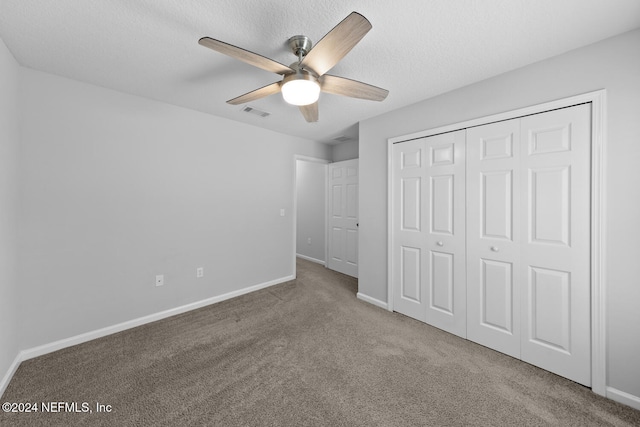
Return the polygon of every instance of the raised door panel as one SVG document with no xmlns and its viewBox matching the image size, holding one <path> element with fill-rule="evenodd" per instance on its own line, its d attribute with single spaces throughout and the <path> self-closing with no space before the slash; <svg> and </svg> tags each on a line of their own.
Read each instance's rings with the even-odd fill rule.
<svg viewBox="0 0 640 427">
<path fill-rule="evenodd" d="M 353 266 L 357 269 L 358 255 L 358 235 L 357 230 L 353 229 L 347 229 L 346 232 L 346 242 L 345 261 L 348 265 Z"/>
<path fill-rule="evenodd" d="M 513 335 L 513 315 L 514 311 L 513 288 L 514 287 L 512 265 L 511 263 L 492 260 L 481 259 L 481 281 L 480 285 L 481 289 L 480 297 L 481 315 L 481 323 L 483 327 L 488 327 L 509 335 Z"/>
<path fill-rule="evenodd" d="M 331 207 L 331 216 L 335 219 L 343 219 L 343 203 L 342 205 L 343 184 L 341 183 L 334 184 L 331 187 L 332 206 Z"/>
<path fill-rule="evenodd" d="M 454 255 L 452 254 L 435 251 L 431 251 L 431 258 L 430 262 L 431 272 L 429 279 L 430 303 L 429 309 L 441 311 L 447 315 L 454 316 L 454 310 Z"/>
<path fill-rule="evenodd" d="M 522 118 L 521 133 L 524 148 L 521 161 L 524 178 L 521 183 L 523 220 L 522 268 L 520 280 L 525 288 L 522 294 L 522 359 L 528 362 L 587 386 L 591 385 L 590 296 L 590 158 L 591 146 L 590 123 L 590 104 L 576 106 Z"/>
<path fill-rule="evenodd" d="M 448 235 L 453 235 L 454 215 L 454 199 L 455 195 L 454 186 L 454 176 L 450 174 L 430 177 L 431 185 L 431 201 L 430 205 L 431 227 L 431 233 L 438 233 Z"/>
<path fill-rule="evenodd" d="M 331 232 L 331 236 L 330 240 L 332 249 L 331 252 L 330 259 L 336 262 L 340 263 L 344 261 L 344 238 L 343 240 L 344 229 L 340 227 L 332 227 Z"/>
<path fill-rule="evenodd" d="M 422 178 L 419 176 L 411 176 L 413 177 L 401 178 L 400 181 L 400 223 L 400 229 L 404 231 L 421 232 L 421 188 Z"/>
<path fill-rule="evenodd" d="M 356 220 L 358 216 L 358 182 L 353 183 L 353 182 L 346 185 L 346 217 L 353 220 Z"/>
<path fill-rule="evenodd" d="M 503 239 L 511 242 L 513 234 L 513 170 L 498 170 L 496 171 L 490 171 L 480 172 L 481 177 L 480 190 L 481 194 L 480 198 L 481 208 L 480 206 L 482 237 L 484 238 Z"/>
<path fill-rule="evenodd" d="M 571 277 L 569 272 L 552 270 L 536 267 L 529 267 L 528 310 L 530 314 L 530 331 L 528 337 L 532 343 L 570 354 L 571 350 L 571 337 L 570 328 L 571 310 L 570 297 Z"/>
<path fill-rule="evenodd" d="M 520 288 L 518 283 L 520 231 L 519 177 L 520 128 L 519 119 L 515 119 L 467 129 L 467 325 L 467 335 L 468 339 L 515 357 L 520 357 Z"/>
<path fill-rule="evenodd" d="M 571 171 L 569 165 L 555 167 L 533 168 L 529 169 L 529 181 L 530 185 L 529 192 L 530 201 L 528 214 L 530 237 L 531 242 L 555 245 L 570 246 L 570 216 L 571 192 L 570 179 Z"/>
<path fill-rule="evenodd" d="M 421 269 L 421 249 L 417 248 L 400 246 L 399 269 L 400 275 L 399 279 L 400 295 L 400 299 L 420 304 L 422 300 Z"/>
</svg>

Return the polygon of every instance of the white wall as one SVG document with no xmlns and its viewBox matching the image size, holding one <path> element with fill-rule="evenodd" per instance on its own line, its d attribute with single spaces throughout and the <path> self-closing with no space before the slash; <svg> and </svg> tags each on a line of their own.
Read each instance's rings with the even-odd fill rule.
<svg viewBox="0 0 640 427">
<path fill-rule="evenodd" d="M 352 141 L 348 141 L 338 144 L 332 146 L 332 161 L 335 162 L 357 159 L 359 156 L 359 140 L 354 140 Z"/>
<path fill-rule="evenodd" d="M 326 196 L 325 192 L 326 180 L 326 164 L 302 160 L 297 160 L 297 174 L 296 178 L 297 188 L 297 228 L 296 237 L 297 243 L 296 250 L 297 254 L 325 263 L 325 246 Z M 311 238 L 311 243 L 307 240 Z"/>
<path fill-rule="evenodd" d="M 22 68 L 20 99 L 22 143 L 19 179 L 21 183 L 19 275 L 20 285 L 21 349 L 27 349 L 136 318 L 292 275 L 293 235 L 294 154 L 328 159 L 330 151 L 325 145 L 158 102 L 129 95 Z M 155 274 L 165 274 L 165 285 L 155 288 Z M 204 267 L 205 278 L 195 279 L 195 267 Z M 280 208 L 285 208 L 286 216 L 280 217 Z"/>
<path fill-rule="evenodd" d="M 8 371 L 18 352 L 18 348 L 17 310 L 18 290 L 16 268 L 17 237 L 16 233 L 17 217 L 17 171 L 16 167 L 19 137 L 18 126 L 17 101 L 18 75 L 19 66 L 0 38 L 0 395 L 2 394 L 3 378 Z"/>
<path fill-rule="evenodd" d="M 640 178 L 640 47 L 640 29 L 632 32 L 519 69 L 360 123 L 360 259 L 359 293 L 387 302 L 387 138 L 393 137 L 524 107 L 604 88 L 607 92 L 608 144 L 606 171 L 606 228 L 608 234 L 606 260 L 608 359 L 608 386 L 640 398 L 640 333 L 640 287 L 638 283 L 640 276 L 640 199 L 637 188 Z"/>
</svg>

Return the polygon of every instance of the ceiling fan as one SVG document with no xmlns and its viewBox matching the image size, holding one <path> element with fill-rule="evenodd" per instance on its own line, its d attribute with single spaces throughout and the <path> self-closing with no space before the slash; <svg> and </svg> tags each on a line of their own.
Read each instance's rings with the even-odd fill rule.
<svg viewBox="0 0 640 427">
<path fill-rule="evenodd" d="M 358 81 L 332 75 L 326 73 L 334 66 L 361 40 L 372 27 L 369 21 L 357 12 L 352 12 L 329 32 L 314 46 L 307 36 L 297 35 L 290 38 L 287 43 L 299 60 L 289 66 L 249 51 L 209 37 L 204 37 L 199 40 L 199 44 L 267 71 L 282 75 L 283 79 L 227 101 L 228 104 L 237 105 L 249 102 L 281 92 L 285 101 L 298 106 L 307 122 L 318 122 L 318 99 L 321 92 L 368 100 L 383 101 L 388 94 L 387 90 Z"/>
</svg>

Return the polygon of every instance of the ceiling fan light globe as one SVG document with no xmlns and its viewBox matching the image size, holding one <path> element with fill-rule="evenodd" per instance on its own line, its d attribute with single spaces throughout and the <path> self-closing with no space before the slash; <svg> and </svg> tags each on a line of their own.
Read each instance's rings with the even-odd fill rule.
<svg viewBox="0 0 640 427">
<path fill-rule="evenodd" d="M 282 86 L 281 91 L 284 99 L 287 103 L 298 106 L 303 106 L 313 104 L 318 100 L 320 92 L 320 86 L 316 81 L 304 79 L 293 79 L 285 82 Z"/>
</svg>

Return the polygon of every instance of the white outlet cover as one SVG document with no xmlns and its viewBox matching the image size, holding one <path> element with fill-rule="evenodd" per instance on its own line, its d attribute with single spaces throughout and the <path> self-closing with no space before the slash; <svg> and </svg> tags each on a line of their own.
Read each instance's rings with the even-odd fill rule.
<svg viewBox="0 0 640 427">
<path fill-rule="evenodd" d="M 156 275 L 155 284 L 157 286 L 163 286 L 164 284 L 164 275 Z"/>
<path fill-rule="evenodd" d="M 204 271 L 203 267 L 201 267 L 196 269 L 196 277 L 198 278 L 202 278 L 204 275 Z"/>
</svg>

